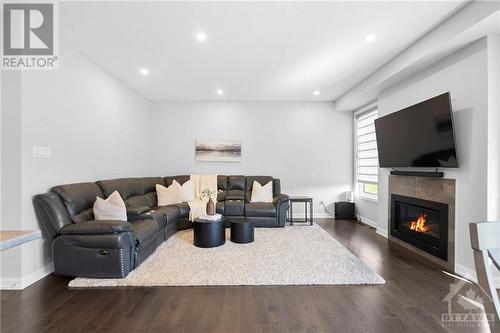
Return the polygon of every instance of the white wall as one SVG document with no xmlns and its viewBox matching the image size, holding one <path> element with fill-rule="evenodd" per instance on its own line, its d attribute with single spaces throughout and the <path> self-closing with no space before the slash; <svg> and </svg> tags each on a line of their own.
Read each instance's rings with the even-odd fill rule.
<svg viewBox="0 0 500 333">
<path fill-rule="evenodd" d="M 281 179 L 282 192 L 293 195 L 311 195 L 314 199 L 316 216 L 325 215 L 324 210 L 320 208 L 319 201 L 323 200 L 327 205 L 337 200 L 342 193 L 352 189 L 353 166 L 352 161 L 352 113 L 339 113 L 333 111 L 333 103 L 323 102 L 161 102 L 153 104 L 152 118 L 153 128 L 154 174 L 165 175 L 200 173 L 257 175 L 270 175 Z M 194 154 L 195 137 L 204 138 L 234 138 L 242 140 L 242 161 L 237 163 L 223 162 L 196 162 Z"/>
<path fill-rule="evenodd" d="M 21 218 L 21 130 L 21 72 L 13 71 L 0 71 L 2 78 L 1 123 L 1 155 L 2 159 L 1 164 L 1 176 L 2 180 L 1 192 L 2 208 L 0 218 L 0 225 L 2 229 L 16 229 L 20 222 Z M 21 268 L 19 264 L 19 259 L 21 256 L 21 248 L 16 248 L 2 252 L 0 256 L 1 266 L 1 277 L 9 279 L 15 279 L 21 275 Z"/>
<path fill-rule="evenodd" d="M 379 225 L 377 221 L 378 221 L 378 201 L 375 201 L 358 196 L 360 195 L 355 195 L 355 200 L 357 215 L 360 221 L 373 227 L 378 229 Z M 380 229 L 381 231 L 384 229 Z"/>
<path fill-rule="evenodd" d="M 471 278 L 474 274 L 474 264 L 469 235 L 469 222 L 484 221 L 487 215 L 487 170 L 488 88 L 487 82 L 488 74 L 486 44 L 486 40 L 482 39 L 449 57 L 428 68 L 415 76 L 382 93 L 379 97 L 379 115 L 383 116 L 403 108 L 447 91 L 451 93 L 455 124 L 455 129 L 460 168 L 445 170 L 445 177 L 456 179 L 456 225 L 455 229 L 456 245 L 456 272 Z M 380 169 L 379 184 L 378 224 L 382 232 L 387 231 L 388 215 L 388 169 Z"/>
<path fill-rule="evenodd" d="M 2 206 L 19 205 L 21 214 L 18 218 L 6 220 L 2 219 L 2 229 L 40 229 L 34 213 L 32 202 L 33 195 L 45 192 L 52 186 L 70 182 L 87 181 L 124 176 L 149 175 L 150 159 L 150 103 L 125 85 L 89 61 L 83 56 L 67 45 L 61 45 L 60 54 L 60 68 L 56 71 L 22 71 L 20 90 L 21 100 L 20 126 L 13 129 L 11 135 L 15 138 L 20 138 L 20 167 L 21 175 L 15 186 L 21 189 L 20 198 L 2 195 L 3 202 Z M 2 287 L 23 287 L 50 271 L 50 256 L 49 245 L 41 240 L 25 244 L 21 248 L 21 255 L 9 256 L 10 250 L 2 253 L 3 262 L 9 263 L 2 265 Z M 32 158 L 32 146 L 49 146 L 52 150 L 52 158 Z M 4 80 L 2 86 L 2 97 L 12 93 L 5 90 L 9 83 Z M 2 117 L 9 111 L 2 108 Z"/>
<path fill-rule="evenodd" d="M 490 221 L 500 221 L 500 127 L 500 38 L 500 34 L 492 34 L 487 36 L 488 52 L 488 145 L 488 187 L 487 191 L 488 195 L 488 205 L 487 219 Z M 497 288 L 500 288 L 500 271 L 494 271 Z"/>
<path fill-rule="evenodd" d="M 488 82 L 488 160 L 487 164 L 488 176 L 488 190 L 488 220 L 493 221 L 500 221 L 500 127 L 500 37 L 499 33 L 487 36 Z"/>
</svg>

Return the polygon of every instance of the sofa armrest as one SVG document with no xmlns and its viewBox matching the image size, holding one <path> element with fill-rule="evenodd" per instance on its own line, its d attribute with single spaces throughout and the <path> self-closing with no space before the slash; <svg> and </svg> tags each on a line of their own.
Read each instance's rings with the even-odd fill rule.
<svg viewBox="0 0 500 333">
<path fill-rule="evenodd" d="M 289 200 L 289 196 L 285 194 L 281 194 L 274 196 L 273 201 L 274 204 L 278 205 Z"/>
<path fill-rule="evenodd" d="M 277 226 L 280 227 L 285 227 L 286 222 L 287 218 L 287 215 L 289 204 L 288 205 L 289 200 L 289 196 L 285 194 L 278 194 L 280 195 L 276 195 L 273 199 L 273 202 L 277 210 Z"/>
<path fill-rule="evenodd" d="M 54 271 L 57 274 L 78 277 L 103 278 L 124 278 L 134 268 L 135 254 L 135 241 L 131 232 L 115 232 L 117 233 L 95 234 L 60 234 L 54 240 L 52 244 Z M 81 224 L 88 223 L 83 221 Z M 100 222 L 91 222 L 97 224 Z"/>
<path fill-rule="evenodd" d="M 132 226 L 128 222 L 124 221 L 112 220 L 101 220 L 97 221 L 90 221 L 70 224 L 66 225 L 59 230 L 59 234 L 64 235 L 72 235 L 95 234 L 108 234 L 126 232 L 133 232 Z"/>
</svg>

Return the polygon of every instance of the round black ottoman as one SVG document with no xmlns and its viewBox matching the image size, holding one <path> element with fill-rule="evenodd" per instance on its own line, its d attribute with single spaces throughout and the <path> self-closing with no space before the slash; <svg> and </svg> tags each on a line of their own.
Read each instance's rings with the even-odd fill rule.
<svg viewBox="0 0 500 333">
<path fill-rule="evenodd" d="M 231 220 L 230 225 L 231 230 L 230 231 L 231 237 L 231 241 L 235 243 L 245 244 L 248 243 L 252 243 L 254 240 L 254 224 L 246 219 L 241 219 L 237 220 Z"/>
<path fill-rule="evenodd" d="M 198 219 L 195 219 L 193 223 L 194 235 L 194 245 L 198 247 L 207 248 L 216 247 L 225 244 L 225 223 L 223 219 L 216 221 L 206 221 Z"/>
</svg>

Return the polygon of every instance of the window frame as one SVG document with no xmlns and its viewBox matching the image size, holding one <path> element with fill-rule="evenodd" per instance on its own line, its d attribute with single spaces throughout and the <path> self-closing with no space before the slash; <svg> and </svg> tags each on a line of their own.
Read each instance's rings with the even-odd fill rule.
<svg viewBox="0 0 500 333">
<path fill-rule="evenodd" d="M 378 151 L 376 145 L 376 138 L 373 140 L 368 140 L 367 143 L 375 142 L 375 147 L 367 150 L 359 150 L 359 139 L 360 135 L 358 135 L 359 121 L 373 116 L 374 114 L 376 120 L 378 117 L 378 105 L 374 104 L 367 108 L 354 113 L 354 178 L 355 192 L 359 198 L 378 203 L 379 185 L 379 174 Z M 377 176 L 377 182 L 363 181 L 358 181 L 359 175 L 359 152 L 364 151 L 373 151 L 374 149 L 376 153 L 376 157 L 370 157 L 373 158 L 377 158 L 376 166 L 377 168 L 376 174 Z M 364 188 L 365 184 L 377 184 L 377 194 L 365 192 Z M 363 135 L 370 135 L 375 133 L 373 129 L 373 132 L 369 132 Z M 367 125 L 367 127 L 371 125 Z"/>
</svg>

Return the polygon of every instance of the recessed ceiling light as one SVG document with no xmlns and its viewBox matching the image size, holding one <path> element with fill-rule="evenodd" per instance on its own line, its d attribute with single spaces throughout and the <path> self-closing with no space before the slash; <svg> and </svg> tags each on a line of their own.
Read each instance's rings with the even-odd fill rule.
<svg viewBox="0 0 500 333">
<path fill-rule="evenodd" d="M 140 72 L 142 75 L 147 75 L 149 74 L 149 70 L 146 68 L 142 68 L 141 67 Z"/>
<path fill-rule="evenodd" d="M 369 35 L 366 35 L 365 40 L 367 43 L 371 43 L 375 41 L 375 35 L 371 34 L 367 34 Z"/>
<path fill-rule="evenodd" d="M 207 40 L 207 36 L 206 33 L 202 32 L 198 32 L 197 34 L 196 32 L 196 37 L 197 41 L 201 42 L 205 42 Z"/>
<path fill-rule="evenodd" d="M 315 96 L 319 96 L 320 95 L 320 91 L 317 90 L 313 92 L 314 97 Z"/>
<path fill-rule="evenodd" d="M 221 89 L 219 89 L 216 91 L 217 95 L 221 96 L 224 95 L 224 91 Z"/>
</svg>

